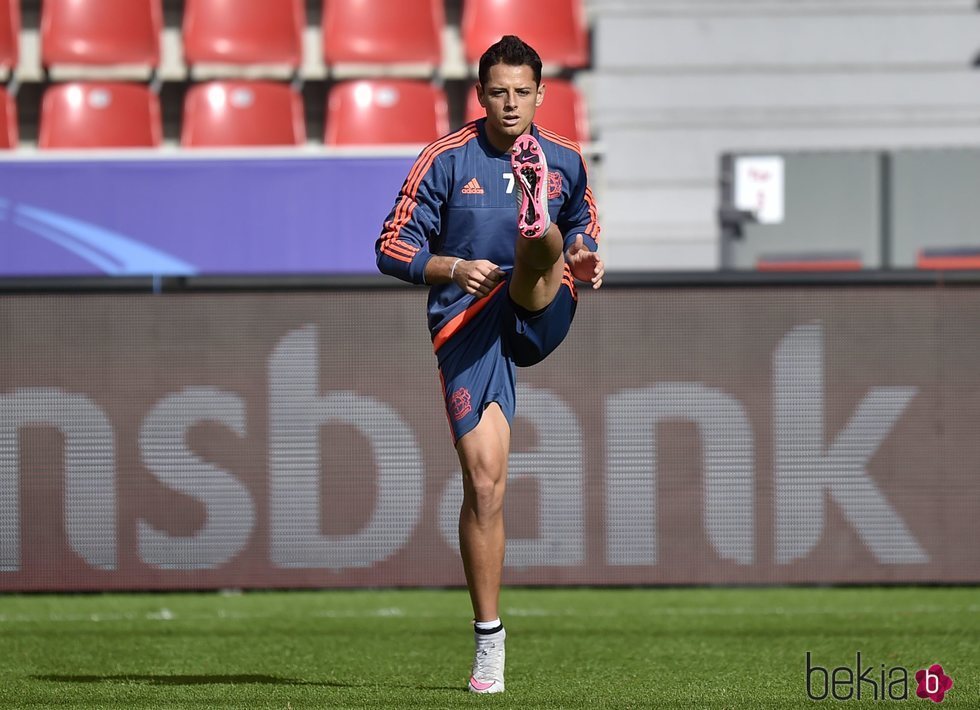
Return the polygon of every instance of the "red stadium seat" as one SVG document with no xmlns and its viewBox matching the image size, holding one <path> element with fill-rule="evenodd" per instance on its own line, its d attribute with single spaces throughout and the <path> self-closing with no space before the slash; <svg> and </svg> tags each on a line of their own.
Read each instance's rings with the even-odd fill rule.
<svg viewBox="0 0 980 710">
<path fill-rule="evenodd" d="M 325 143 L 329 145 L 382 144 L 422 144 L 430 142 L 449 132 L 447 96 L 441 89 L 427 82 L 407 80 L 378 80 L 343 81 L 332 88 L 328 98 Z"/>
<path fill-rule="evenodd" d="M 817 272 L 840 271 L 861 271 L 864 267 L 859 253 L 795 253 L 760 255 L 756 263 L 756 270 L 766 272 Z"/>
<path fill-rule="evenodd" d="M 917 268 L 932 270 L 980 270 L 980 248 L 974 247 L 954 247 L 952 248 L 933 248 L 921 249 L 917 255 Z"/>
<path fill-rule="evenodd" d="M 16 148 L 18 141 L 18 130 L 16 109 L 14 99 L 0 86 L 0 148 L 5 149 Z"/>
<path fill-rule="evenodd" d="M 542 81 L 545 86 L 545 99 L 536 112 L 535 123 L 579 143 L 587 143 L 590 139 L 587 112 L 584 99 L 574 84 L 564 80 L 552 78 L 546 78 Z M 467 102 L 467 122 L 484 116 L 485 112 L 480 104 L 475 90 L 470 90 Z"/>
<path fill-rule="evenodd" d="M 183 22 L 183 37 L 185 57 L 190 64 L 205 62 L 239 64 L 283 64 L 298 68 L 302 55 L 302 32 L 306 22 L 304 0 L 186 0 Z"/>
<path fill-rule="evenodd" d="M 466 58 L 471 65 L 477 63 L 482 53 L 504 35 L 511 34 L 517 35 L 537 50 L 545 64 L 555 64 L 570 68 L 586 67 L 589 60 L 588 41 L 582 0 L 464 0 L 462 32 Z"/>
<path fill-rule="evenodd" d="M 421 63 L 437 66 L 442 60 L 441 43 L 444 16 L 442 0 L 374 0 L 370 3 L 359 0 L 324 0 L 322 28 L 324 59 L 328 65 L 340 63 Z"/>
<path fill-rule="evenodd" d="M 96 83 L 75 82 L 50 86 L 44 96 L 41 109 L 38 148 L 84 148 L 155 147 L 160 144 L 162 131 L 159 98 L 146 85 L 114 82 Z"/>
<path fill-rule="evenodd" d="M 20 0 L 0 0 L 0 67 L 12 70 L 17 64 L 19 56 L 20 8 Z"/>
<path fill-rule="evenodd" d="M 289 145 L 303 144 L 306 140 L 304 108 L 301 95 L 286 84 L 254 81 L 215 81 L 193 86 L 185 97 L 181 143 L 186 147 Z"/>
<path fill-rule="evenodd" d="M 114 64 L 140 64 L 157 67 L 160 56 L 160 36 L 163 25 L 161 0 L 44 0 L 42 7 L 41 30 L 42 63 L 46 66 L 61 64 L 107 65 Z"/>
</svg>

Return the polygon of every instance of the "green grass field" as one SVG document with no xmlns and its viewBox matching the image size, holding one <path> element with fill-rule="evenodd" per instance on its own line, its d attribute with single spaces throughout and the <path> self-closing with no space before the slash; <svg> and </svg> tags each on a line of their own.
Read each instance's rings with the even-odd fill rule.
<svg viewBox="0 0 980 710">
<path fill-rule="evenodd" d="M 505 590 L 501 605 L 508 630 L 506 694 L 474 697 L 463 690 L 473 649 L 465 591 L 260 592 L 239 594 L 184 594 L 0 596 L 0 707 L 177 708 L 471 707 L 568 708 L 759 708 L 894 706 L 933 707 L 933 702 L 915 697 L 915 681 L 910 678 L 907 703 L 812 701 L 806 695 L 805 653 L 822 666 L 855 666 L 855 651 L 879 679 L 881 664 L 915 670 L 939 661 L 955 684 L 940 707 L 980 707 L 980 594 L 971 588 L 751 589 Z"/>
</svg>

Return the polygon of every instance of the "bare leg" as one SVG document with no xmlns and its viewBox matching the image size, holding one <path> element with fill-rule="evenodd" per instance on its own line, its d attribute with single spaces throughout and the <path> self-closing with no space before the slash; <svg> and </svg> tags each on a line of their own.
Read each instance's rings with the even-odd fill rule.
<svg viewBox="0 0 980 710">
<path fill-rule="evenodd" d="M 499 617 L 498 606 L 505 546 L 503 506 L 508 460 L 510 433 L 509 425 L 498 404 L 492 403 L 485 410 L 477 427 L 462 437 L 456 445 L 463 472 L 464 497 L 460 514 L 459 527 L 460 548 L 475 619 L 479 621 L 490 621 Z"/>
<path fill-rule="evenodd" d="M 564 266 L 563 239 L 560 231 L 556 225 L 552 223 L 544 237 L 538 240 L 517 237 L 514 271 L 509 284 L 509 292 L 512 300 L 520 306 L 530 311 L 537 311 L 549 306 L 561 285 Z"/>
</svg>

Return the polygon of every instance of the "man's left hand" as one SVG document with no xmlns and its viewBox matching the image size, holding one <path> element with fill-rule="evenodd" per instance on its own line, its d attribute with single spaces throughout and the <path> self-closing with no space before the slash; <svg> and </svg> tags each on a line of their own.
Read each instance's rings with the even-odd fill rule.
<svg viewBox="0 0 980 710">
<path fill-rule="evenodd" d="M 566 261 L 574 278 L 582 282 L 591 282 L 593 290 L 600 288 L 604 274 L 604 265 L 598 254 L 589 250 L 585 245 L 581 233 L 565 254 Z"/>
</svg>

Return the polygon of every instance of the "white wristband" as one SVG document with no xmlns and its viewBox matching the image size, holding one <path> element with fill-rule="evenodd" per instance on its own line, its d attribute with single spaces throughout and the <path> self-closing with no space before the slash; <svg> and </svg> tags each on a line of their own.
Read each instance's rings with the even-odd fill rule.
<svg viewBox="0 0 980 710">
<path fill-rule="evenodd" d="M 463 259 L 461 258 L 457 258 L 455 262 L 453 264 L 451 268 L 450 276 L 450 280 L 453 281 L 454 277 L 454 273 L 457 266 Z"/>
</svg>

